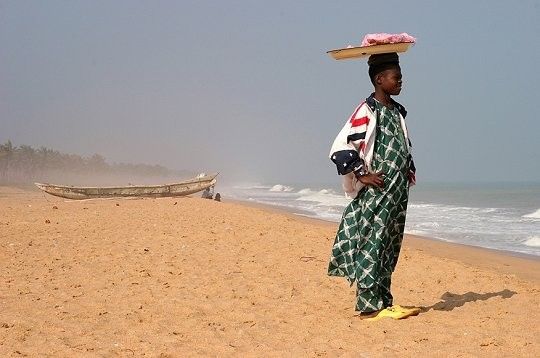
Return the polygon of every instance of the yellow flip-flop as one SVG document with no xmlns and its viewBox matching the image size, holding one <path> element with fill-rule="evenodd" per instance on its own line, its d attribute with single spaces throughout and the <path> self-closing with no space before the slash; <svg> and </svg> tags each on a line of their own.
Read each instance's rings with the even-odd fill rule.
<svg viewBox="0 0 540 358">
<path fill-rule="evenodd" d="M 412 309 L 406 310 L 401 307 L 401 309 L 398 309 L 394 306 L 383 309 L 376 316 L 371 318 L 367 318 L 366 321 L 377 321 L 383 318 L 390 318 L 398 320 L 400 319 L 404 319 L 411 316 L 417 315 L 421 311 Z"/>
<path fill-rule="evenodd" d="M 410 315 L 417 315 L 421 312 L 421 308 L 417 307 L 405 307 L 398 305 L 393 305 L 392 308 L 394 308 L 394 309 L 402 312 L 413 313 Z"/>
</svg>

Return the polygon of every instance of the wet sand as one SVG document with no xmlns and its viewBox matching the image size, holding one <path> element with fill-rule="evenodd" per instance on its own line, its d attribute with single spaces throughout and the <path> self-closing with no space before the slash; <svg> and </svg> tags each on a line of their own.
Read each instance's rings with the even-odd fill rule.
<svg viewBox="0 0 540 358">
<path fill-rule="evenodd" d="M 354 289 L 343 279 L 326 276 L 327 262 L 337 225 L 299 217 L 287 213 L 225 201 L 221 203 L 194 197 L 161 199 L 68 201 L 36 192 L 2 187 L 0 193 L 0 356 L 163 356 L 347 356 L 375 357 L 394 356 L 540 356 L 538 321 L 540 317 L 540 261 L 479 249 L 406 236 L 398 267 L 393 277 L 393 292 L 397 304 L 424 307 L 419 316 L 399 321 L 387 319 L 376 322 L 361 321 L 354 313 Z"/>
</svg>

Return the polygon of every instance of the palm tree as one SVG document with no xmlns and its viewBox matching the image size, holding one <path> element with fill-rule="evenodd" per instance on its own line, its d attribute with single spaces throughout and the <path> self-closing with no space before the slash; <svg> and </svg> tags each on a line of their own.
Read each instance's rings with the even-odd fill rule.
<svg viewBox="0 0 540 358">
<path fill-rule="evenodd" d="M 30 146 L 26 145 L 22 145 L 17 148 L 16 154 L 17 152 L 17 162 L 22 180 L 25 181 L 34 179 L 36 173 L 37 165 L 36 150 Z"/>
<path fill-rule="evenodd" d="M 10 140 L 9 140 L 4 144 L 0 145 L 0 172 L 2 181 L 8 181 L 9 174 L 10 168 L 10 164 L 13 158 L 14 148 Z"/>
</svg>

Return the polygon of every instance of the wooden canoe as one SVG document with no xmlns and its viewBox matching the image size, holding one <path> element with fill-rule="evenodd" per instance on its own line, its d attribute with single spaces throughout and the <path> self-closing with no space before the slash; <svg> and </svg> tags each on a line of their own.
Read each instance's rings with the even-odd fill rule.
<svg viewBox="0 0 540 358">
<path fill-rule="evenodd" d="M 35 183 L 38 188 L 51 195 L 69 199 L 80 200 L 84 199 L 101 198 L 130 197 L 150 197 L 154 198 L 161 197 L 173 197 L 189 195 L 203 190 L 216 184 L 216 178 L 218 174 L 212 174 L 176 183 L 160 185 L 140 185 L 112 187 L 81 187 L 58 185 L 51 184 Z"/>
</svg>

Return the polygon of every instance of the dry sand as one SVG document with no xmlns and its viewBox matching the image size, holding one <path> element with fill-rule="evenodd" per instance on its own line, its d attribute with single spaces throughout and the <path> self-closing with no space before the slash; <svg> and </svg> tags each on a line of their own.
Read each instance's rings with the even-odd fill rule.
<svg viewBox="0 0 540 358">
<path fill-rule="evenodd" d="M 489 251 L 407 237 L 393 281 L 393 293 L 398 304 L 423 306 L 425 311 L 418 316 L 399 321 L 387 319 L 377 322 L 359 320 L 354 313 L 354 291 L 343 278 L 331 278 L 326 275 L 327 262 L 337 225 L 294 217 L 290 214 L 232 203 L 190 198 L 163 199 L 68 201 L 39 193 L 0 187 L 0 356 L 233 356 L 352 356 L 359 357 L 416 356 L 464 357 L 539 356 L 540 282 L 540 260 L 518 258 Z"/>
</svg>

